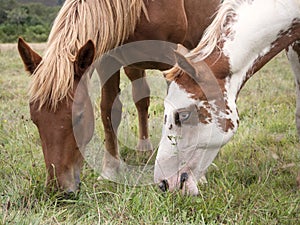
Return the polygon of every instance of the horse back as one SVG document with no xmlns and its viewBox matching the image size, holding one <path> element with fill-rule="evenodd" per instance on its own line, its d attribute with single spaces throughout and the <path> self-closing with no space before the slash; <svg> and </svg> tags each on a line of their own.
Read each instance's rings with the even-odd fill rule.
<svg viewBox="0 0 300 225">
<path fill-rule="evenodd" d="M 143 13 L 137 25 L 134 33 L 129 38 L 127 42 L 146 40 L 159 40 L 183 44 L 189 49 L 193 48 L 198 44 L 205 29 L 211 22 L 220 2 L 219 0 L 161 0 L 159 1 L 145 1 L 148 15 L 147 16 Z"/>
<path fill-rule="evenodd" d="M 182 44 L 189 49 L 191 49 L 195 48 L 198 44 L 205 30 L 210 24 L 212 21 L 220 3 L 220 0 L 186 0 L 185 3 L 185 11 L 188 23 L 188 26 L 186 34 L 185 39 Z"/>
</svg>

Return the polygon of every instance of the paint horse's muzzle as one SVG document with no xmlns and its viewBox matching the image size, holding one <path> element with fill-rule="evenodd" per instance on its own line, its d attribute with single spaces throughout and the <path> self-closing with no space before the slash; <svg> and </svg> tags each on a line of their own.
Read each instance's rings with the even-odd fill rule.
<svg viewBox="0 0 300 225">
<path fill-rule="evenodd" d="M 182 172 L 178 180 L 177 175 L 175 180 L 174 177 L 170 178 L 169 180 L 165 179 L 160 182 L 159 185 L 160 190 L 164 192 L 168 191 L 168 190 L 172 192 L 173 191 L 177 189 L 181 190 L 182 194 L 194 195 L 198 195 L 198 189 L 195 182 L 194 181 L 190 176 L 190 179 L 188 173 L 184 172 Z"/>
</svg>

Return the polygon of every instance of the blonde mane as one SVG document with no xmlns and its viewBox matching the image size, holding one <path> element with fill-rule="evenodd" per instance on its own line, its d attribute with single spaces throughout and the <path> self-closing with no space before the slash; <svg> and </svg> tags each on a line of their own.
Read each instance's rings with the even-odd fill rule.
<svg viewBox="0 0 300 225">
<path fill-rule="evenodd" d="M 79 49 L 89 40 L 93 41 L 96 47 L 96 58 L 111 49 L 121 44 L 133 33 L 142 11 L 147 15 L 146 9 L 143 0 L 66 0 L 54 22 L 53 26 L 48 39 L 47 48 L 42 61 L 36 70 L 33 75 L 33 79 L 29 88 L 30 102 L 39 102 L 40 109 L 45 103 L 54 110 L 57 108 L 57 103 L 70 94 L 70 89 L 73 89 L 74 73 L 73 63 Z"/>
<path fill-rule="evenodd" d="M 237 9 L 245 2 L 251 3 L 254 0 L 226 0 L 221 4 L 220 4 L 219 8 L 212 23 L 208 26 L 203 35 L 197 47 L 192 50 L 186 57 L 192 59 L 197 57 L 197 60 L 203 60 L 209 56 L 213 52 L 215 48 L 218 48 L 218 44 L 220 43 L 222 38 L 222 34 L 226 34 L 229 30 L 228 23 L 228 19 L 233 18 Z"/>
<path fill-rule="evenodd" d="M 184 55 L 188 61 L 193 62 L 201 61 L 205 59 L 217 48 L 219 48 L 218 44 L 222 41 L 223 35 L 231 31 L 228 26 L 228 20 L 234 17 L 236 11 L 241 4 L 247 2 L 251 2 L 254 0 L 225 0 L 220 4 L 218 9 L 215 15 L 215 17 L 211 24 L 207 27 L 200 41 L 196 47 L 192 50 Z M 175 66 L 169 70 L 164 72 L 165 78 L 170 81 L 175 80 L 177 76 L 181 73 L 181 68 Z"/>
</svg>

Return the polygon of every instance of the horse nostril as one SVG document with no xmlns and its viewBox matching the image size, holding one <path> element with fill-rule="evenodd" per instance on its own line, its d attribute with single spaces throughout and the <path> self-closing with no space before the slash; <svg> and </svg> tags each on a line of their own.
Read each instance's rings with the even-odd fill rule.
<svg viewBox="0 0 300 225">
<path fill-rule="evenodd" d="M 162 180 L 160 184 L 159 185 L 159 189 L 160 187 L 161 191 L 166 192 L 167 191 L 169 187 L 168 182 L 167 180 Z"/>
<path fill-rule="evenodd" d="M 80 190 L 81 189 L 76 189 L 78 190 L 67 190 L 63 192 L 63 194 L 62 198 L 68 200 L 77 200 L 79 196 Z"/>
<path fill-rule="evenodd" d="M 188 179 L 188 175 L 185 171 L 185 173 L 182 173 L 180 179 L 180 189 L 182 189 L 184 184 L 184 181 L 185 183 Z"/>
</svg>

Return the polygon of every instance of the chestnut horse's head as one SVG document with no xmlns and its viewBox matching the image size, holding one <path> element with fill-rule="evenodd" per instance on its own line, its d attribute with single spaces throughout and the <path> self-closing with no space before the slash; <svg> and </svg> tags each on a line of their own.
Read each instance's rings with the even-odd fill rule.
<svg viewBox="0 0 300 225">
<path fill-rule="evenodd" d="M 83 162 L 83 158 L 79 149 L 83 148 L 90 140 L 92 136 L 94 128 L 94 118 L 92 105 L 88 94 L 87 79 L 86 72 L 92 63 L 94 58 L 95 47 L 92 41 L 88 41 L 84 46 L 80 48 L 75 59 L 72 63 L 74 72 L 73 77 L 73 84 L 69 91 L 69 94 L 64 98 L 59 100 L 55 108 L 52 107 L 50 99 L 46 100 L 42 105 L 38 98 L 30 102 L 30 111 L 31 119 L 37 127 L 40 135 L 47 171 L 48 171 L 47 184 L 52 186 L 54 184 L 56 188 L 66 191 L 68 193 L 76 192 L 79 188 L 80 182 L 80 172 Z M 43 59 L 26 44 L 24 40 L 20 38 L 18 44 L 18 49 L 27 71 L 35 78 L 35 81 L 40 80 L 33 76 L 39 76 L 36 71 L 47 65 L 42 65 Z M 40 82 L 36 87 L 43 89 L 43 82 Z M 52 88 L 55 89 L 54 85 Z"/>
</svg>

